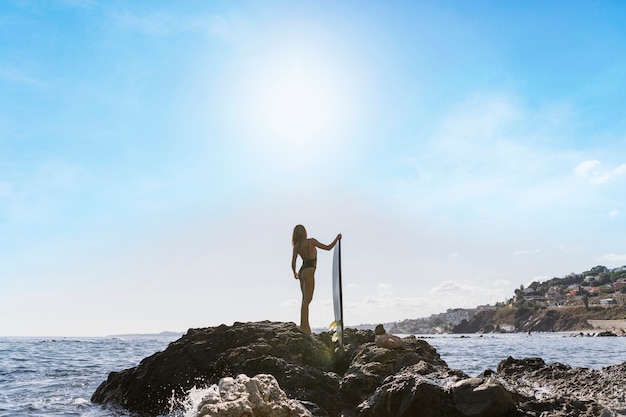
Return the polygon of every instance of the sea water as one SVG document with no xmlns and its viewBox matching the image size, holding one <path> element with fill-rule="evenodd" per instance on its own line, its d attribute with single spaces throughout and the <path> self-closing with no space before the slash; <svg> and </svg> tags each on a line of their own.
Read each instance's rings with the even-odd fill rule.
<svg viewBox="0 0 626 417">
<path fill-rule="evenodd" d="M 117 338 L 0 338 L 0 417 L 35 416 L 65 416 L 120 417 L 132 415 L 122 410 L 106 408 L 90 402 L 90 397 L 96 389 L 108 376 L 111 371 L 119 371 L 136 365 L 145 357 L 165 349 L 174 337 L 140 337 L 131 339 Z"/>
<path fill-rule="evenodd" d="M 499 362 L 511 356 L 517 359 L 536 357 L 540 357 L 547 363 L 559 362 L 575 367 L 598 369 L 608 365 L 626 362 L 626 337 L 581 337 L 579 333 L 517 333 L 509 334 L 428 335 L 415 335 L 422 338 L 432 345 L 446 362 L 450 368 L 463 370 L 470 376 L 476 376 L 487 369 L 496 370 Z"/>
<path fill-rule="evenodd" d="M 0 417 L 41 416 L 131 417 L 126 411 L 90 403 L 90 397 L 111 371 L 119 371 L 137 365 L 142 359 L 166 348 L 176 338 L 170 337 L 137 337 L 133 338 L 0 338 Z M 472 377 L 489 368 L 495 370 L 499 361 L 511 356 L 516 358 L 541 357 L 548 363 L 559 362 L 579 367 L 597 368 L 626 361 L 626 337 L 575 337 L 566 333 L 533 333 L 532 335 L 522 334 L 466 335 L 417 335 L 432 344 L 451 368 L 461 369 Z M 197 397 L 200 392 L 193 392 Z"/>
</svg>

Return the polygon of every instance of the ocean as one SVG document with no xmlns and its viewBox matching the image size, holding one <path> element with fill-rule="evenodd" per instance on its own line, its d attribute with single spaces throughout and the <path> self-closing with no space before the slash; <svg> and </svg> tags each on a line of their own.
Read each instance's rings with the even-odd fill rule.
<svg viewBox="0 0 626 417">
<path fill-rule="evenodd" d="M 132 415 L 122 410 L 109 408 L 89 402 L 91 395 L 110 372 L 124 369 L 137 365 L 141 359 L 166 348 L 176 337 L 149 337 L 109 338 L 0 338 L 0 417 L 41 416 L 129 417 Z M 530 335 L 525 334 L 451 335 L 419 335 L 434 346 L 451 368 L 460 369 L 473 377 L 489 368 L 495 370 L 499 361 L 511 356 L 516 358 L 541 357 L 548 363 L 559 362 L 578 367 L 600 368 L 607 365 L 626 362 L 626 337 L 574 337 L 569 333 L 534 333 Z M 185 416 L 194 414 L 188 411 Z"/>
</svg>

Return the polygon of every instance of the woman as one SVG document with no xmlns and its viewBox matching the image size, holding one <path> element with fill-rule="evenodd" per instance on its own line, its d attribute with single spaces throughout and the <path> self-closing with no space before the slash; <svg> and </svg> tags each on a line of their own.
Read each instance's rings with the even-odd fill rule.
<svg viewBox="0 0 626 417">
<path fill-rule="evenodd" d="M 303 225 L 296 225 L 293 231 L 292 242 L 293 247 L 292 268 L 295 279 L 300 280 L 300 285 L 302 294 L 301 317 L 300 329 L 305 333 L 311 333 L 311 329 L 309 323 L 309 305 L 312 299 L 315 285 L 314 277 L 317 260 L 317 247 L 326 250 L 331 250 L 342 237 L 340 233 L 330 245 L 323 244 L 313 238 L 307 238 L 307 232 Z M 302 258 L 302 264 L 298 273 L 296 271 L 296 262 L 298 254 Z"/>
</svg>

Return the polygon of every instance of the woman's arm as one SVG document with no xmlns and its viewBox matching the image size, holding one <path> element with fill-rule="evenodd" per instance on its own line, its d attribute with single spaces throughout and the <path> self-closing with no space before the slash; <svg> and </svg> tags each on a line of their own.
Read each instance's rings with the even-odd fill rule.
<svg viewBox="0 0 626 417">
<path fill-rule="evenodd" d="M 296 271 L 296 266 L 297 254 L 298 254 L 296 249 L 294 245 L 292 259 L 292 263 L 291 263 L 294 276 L 295 279 L 299 279 L 298 274 Z"/>
<path fill-rule="evenodd" d="M 334 241 L 331 244 L 327 245 L 323 244 L 315 239 L 313 237 L 311 240 L 314 244 L 317 247 L 325 250 L 329 250 L 333 248 L 336 244 L 342 237 L 342 235 L 338 234 Z"/>
</svg>

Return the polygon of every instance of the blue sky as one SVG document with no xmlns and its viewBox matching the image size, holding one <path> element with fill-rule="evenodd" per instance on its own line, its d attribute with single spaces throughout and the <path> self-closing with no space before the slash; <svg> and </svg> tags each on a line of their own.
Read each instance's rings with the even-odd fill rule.
<svg viewBox="0 0 626 417">
<path fill-rule="evenodd" d="M 88 335 L 175 330 L 257 320 L 298 321 L 300 290 L 290 271 L 291 231 L 298 222 L 323 243 L 343 232 L 345 312 L 347 324 L 385 322 L 425 316 L 452 308 L 505 301 L 520 284 L 589 269 L 597 264 L 614 267 L 626 264 L 624 244 L 626 163 L 626 9 L 622 2 L 373 2 L 189 1 L 185 2 L 60 0 L 56 1 L 7 1 L 0 4 L 0 281 L 0 335 Z M 330 278 L 331 253 L 320 253 L 311 324 L 322 328 L 332 321 Z"/>
</svg>

